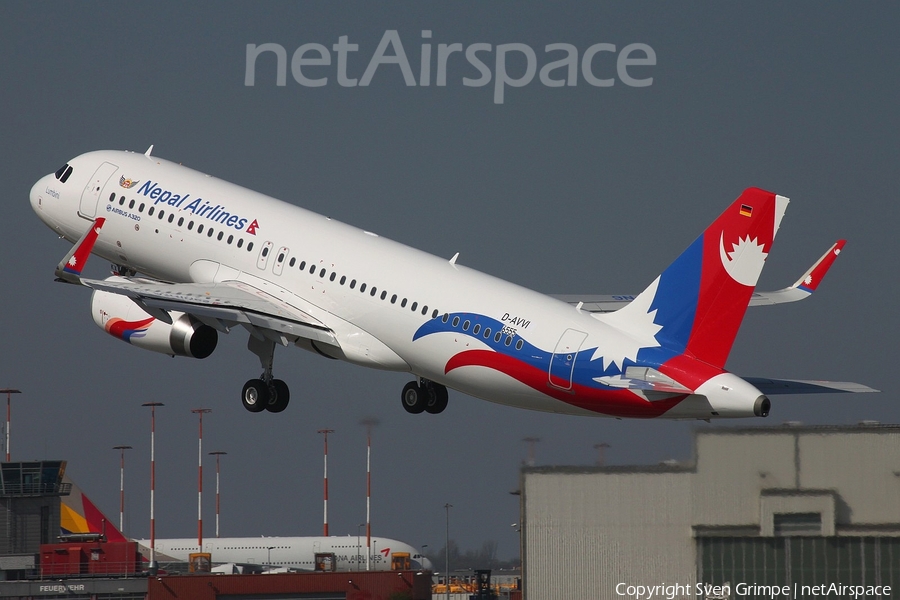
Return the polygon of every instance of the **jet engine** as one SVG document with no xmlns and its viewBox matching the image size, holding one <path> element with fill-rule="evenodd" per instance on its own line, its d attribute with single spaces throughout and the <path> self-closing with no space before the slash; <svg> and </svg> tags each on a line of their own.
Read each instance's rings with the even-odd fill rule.
<svg viewBox="0 0 900 600">
<path fill-rule="evenodd" d="M 91 304 L 91 311 L 95 323 L 111 335 L 140 348 L 173 356 L 183 356 L 201 359 L 208 357 L 215 350 L 218 339 L 217 331 L 185 313 L 170 311 L 173 323 L 168 325 L 148 314 L 129 298 L 118 294 L 95 290 L 92 295 Z"/>
</svg>

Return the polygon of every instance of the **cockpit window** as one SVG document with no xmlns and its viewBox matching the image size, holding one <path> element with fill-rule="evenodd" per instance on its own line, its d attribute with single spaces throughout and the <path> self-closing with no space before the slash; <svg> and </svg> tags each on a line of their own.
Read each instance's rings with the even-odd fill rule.
<svg viewBox="0 0 900 600">
<path fill-rule="evenodd" d="M 63 165 L 60 169 L 55 172 L 55 177 L 63 183 L 67 181 L 73 170 L 73 169 L 68 163 Z"/>
</svg>

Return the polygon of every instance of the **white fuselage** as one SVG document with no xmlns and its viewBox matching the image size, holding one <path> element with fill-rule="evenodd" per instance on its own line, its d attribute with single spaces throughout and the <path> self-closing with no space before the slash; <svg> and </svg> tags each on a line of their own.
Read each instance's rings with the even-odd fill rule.
<svg viewBox="0 0 900 600">
<path fill-rule="evenodd" d="M 347 361 L 375 368 L 407 372 L 487 400 L 525 408 L 569 414 L 653 417 L 709 417 L 709 404 L 701 398 L 695 411 L 692 399 L 661 410 L 639 393 L 616 389 L 613 404 L 624 395 L 631 405 L 621 412 L 574 401 L 573 376 L 592 386 L 594 375 L 577 349 L 597 349 L 594 355 L 607 357 L 596 364 L 622 364 L 641 343 L 607 321 L 553 298 L 286 203 L 159 158 L 122 151 L 96 151 L 71 159 L 72 172 L 65 184 L 50 174 L 34 184 L 30 199 L 37 215 L 61 236 L 75 242 L 98 216 L 107 220 L 92 252 L 114 263 L 166 282 L 210 283 L 228 280 L 246 281 L 319 320 L 333 331 Z M 749 416 L 743 408 L 733 415 L 725 411 L 720 416 Z"/>
<path fill-rule="evenodd" d="M 209 553 L 213 563 L 230 563 L 276 567 L 311 571 L 316 570 L 316 554 L 334 554 L 334 570 L 343 571 L 371 570 L 376 571 L 392 570 L 392 560 L 398 554 L 405 554 L 410 560 L 410 569 L 432 569 L 431 562 L 411 546 L 396 540 L 373 537 L 367 562 L 365 536 L 296 537 L 207 538 L 203 540 L 202 552 Z M 156 556 L 164 561 L 166 556 L 179 561 L 188 561 L 190 554 L 200 552 L 196 538 L 158 539 L 155 543 Z M 136 540 L 142 546 L 149 548 L 149 540 Z"/>
</svg>

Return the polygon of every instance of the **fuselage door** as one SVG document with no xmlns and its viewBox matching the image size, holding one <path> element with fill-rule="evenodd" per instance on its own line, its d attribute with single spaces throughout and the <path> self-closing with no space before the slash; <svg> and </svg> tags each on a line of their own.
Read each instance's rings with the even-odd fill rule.
<svg viewBox="0 0 900 600">
<path fill-rule="evenodd" d="M 289 249 L 286 247 L 281 247 L 278 251 L 273 268 L 274 275 L 281 275 L 283 270 L 284 264 L 289 254 Z"/>
<path fill-rule="evenodd" d="M 263 243 L 263 244 L 258 257 L 257 266 L 260 270 L 264 270 L 267 264 L 268 258 L 272 251 L 273 245 L 272 241 L 267 241 Z"/>
<path fill-rule="evenodd" d="M 111 176 L 119 168 L 110 162 L 103 162 L 97 169 L 86 185 L 80 201 L 79 214 L 86 218 L 93 219 L 96 215 L 98 205 L 102 190 Z"/>
<path fill-rule="evenodd" d="M 561 389 L 568 390 L 572 388 L 573 372 L 578 351 L 588 335 L 584 332 L 573 329 L 567 329 L 562 335 L 556 346 L 554 353 L 551 358 L 549 368 L 549 383 L 553 386 Z"/>
</svg>

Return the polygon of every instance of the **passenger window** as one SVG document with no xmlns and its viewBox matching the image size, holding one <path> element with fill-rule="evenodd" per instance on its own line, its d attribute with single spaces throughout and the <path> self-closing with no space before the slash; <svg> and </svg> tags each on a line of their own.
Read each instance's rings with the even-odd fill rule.
<svg viewBox="0 0 900 600">
<path fill-rule="evenodd" d="M 283 261 L 285 257 L 284 253 L 280 253 L 278 257 L 277 262 L 283 262 Z"/>
<path fill-rule="evenodd" d="M 460 320 L 460 317 L 456 316 L 453 319 L 452 323 L 452 327 L 456 328 L 459 324 Z"/>
<path fill-rule="evenodd" d="M 209 228 L 207 231 L 207 235 L 211 238 L 212 237 L 214 233 L 214 229 L 213 228 Z"/>
<path fill-rule="evenodd" d="M 340 281 L 339 280 L 340 285 L 344 285 L 346 281 L 346 276 L 341 276 Z"/>
<path fill-rule="evenodd" d="M 268 247 L 264 247 L 262 251 L 262 255 L 263 257 L 267 257 L 269 249 Z"/>
<path fill-rule="evenodd" d="M 382 291 L 380 298 L 381 300 L 385 300 L 387 295 L 387 293 L 386 291 Z"/>
<path fill-rule="evenodd" d="M 449 314 L 445 313 L 442 318 L 442 322 L 445 323 L 447 323 L 449 319 Z"/>
<path fill-rule="evenodd" d="M 411 306 L 411 311 L 415 312 L 417 308 L 417 302 L 413 302 Z"/>
<path fill-rule="evenodd" d="M 296 262 L 296 258 L 294 257 L 292 257 L 289 262 L 289 267 L 293 267 L 294 266 Z"/>
<path fill-rule="evenodd" d="M 483 336 L 485 340 L 489 338 L 491 333 L 491 329 L 489 328 L 485 328 Z"/>
<path fill-rule="evenodd" d="M 163 219 L 165 212 L 164 214 L 164 210 L 160 210 L 158 214 L 158 217 L 161 221 Z"/>
<path fill-rule="evenodd" d="M 204 229 L 204 225 L 202 224 L 200 224 L 197 229 L 198 234 L 200 234 L 202 233 Z"/>
<path fill-rule="evenodd" d="M 377 289 L 375 286 L 373 286 L 370 291 L 370 296 L 374 297 L 376 295 Z"/>
<path fill-rule="evenodd" d="M 523 345 L 523 340 L 519 339 L 516 344 L 516 350 L 522 350 L 524 343 Z"/>
<path fill-rule="evenodd" d="M 362 283 L 360 287 L 360 292 L 365 292 L 367 285 L 366 283 Z"/>
<path fill-rule="evenodd" d="M 473 328 L 473 332 L 472 330 L 473 335 L 478 335 L 481 329 L 481 328 L 480 324 L 476 324 Z"/>
<path fill-rule="evenodd" d="M 403 298 L 401 302 L 401 307 L 405 307 L 407 303 L 407 298 Z"/>
<path fill-rule="evenodd" d="M 189 221 L 188 225 L 188 229 L 191 230 L 193 229 L 194 223 L 193 221 Z"/>
<path fill-rule="evenodd" d="M 248 252 L 252 251 L 254 243 L 251 241 L 250 243 L 249 241 L 247 248 Z"/>
<path fill-rule="evenodd" d="M 433 312 L 432 317 L 432 319 L 437 318 L 439 312 L 436 308 Z"/>
<path fill-rule="evenodd" d="M 180 227 L 182 226 L 184 222 L 184 218 L 182 217 L 180 217 L 177 225 Z"/>
<path fill-rule="evenodd" d="M 336 276 L 336 272 L 332 272 L 329 278 L 329 280 L 333 282 L 335 280 Z"/>
<path fill-rule="evenodd" d="M 423 316 L 427 314 L 428 310 L 428 309 L 427 305 L 423 305 L 421 313 Z"/>
<path fill-rule="evenodd" d="M 227 244 L 232 244 L 234 237 L 233 235 L 229 235 L 229 236 L 227 239 Z"/>
<path fill-rule="evenodd" d="M 350 289 L 354 289 L 356 285 L 356 281 L 357 280 L 353 279 L 350 284 Z"/>
<path fill-rule="evenodd" d="M 155 207 L 151 206 L 148 211 L 148 215 L 152 216 L 153 215 L 155 211 Z M 143 206 L 143 205 L 144 204 L 140 205 Z"/>
<path fill-rule="evenodd" d="M 324 278 L 324 277 L 326 273 L 326 269 L 322 268 L 320 271 L 319 276 L 320 278 Z"/>
<path fill-rule="evenodd" d="M 114 191 L 113 193 L 111 193 L 109 198 L 109 202 L 114 202 L 116 197 L 116 195 Z"/>
<path fill-rule="evenodd" d="M 171 213 L 168 218 L 168 223 L 172 223 L 174 219 L 174 213 Z"/>
<path fill-rule="evenodd" d="M 243 246 L 243 238 L 239 238 L 237 242 L 237 247 L 240 248 Z"/>
<path fill-rule="evenodd" d="M 392 294 L 391 301 L 390 299 L 391 304 L 395 304 L 397 300 L 398 297 L 395 293 L 393 296 Z"/>
<path fill-rule="evenodd" d="M 139 213 L 140 212 L 143 212 L 145 205 L 144 203 L 141 203 L 138 208 Z M 152 207 L 151 209 L 151 215 L 152 213 Z M 132 204 L 133 206 L 133 202 L 132 200 Z"/>
<path fill-rule="evenodd" d="M 134 207 L 135 201 L 132 199 L 129 203 L 129 209 L 132 209 Z"/>
<path fill-rule="evenodd" d="M 512 339 L 512 337 L 511 336 L 507 336 L 505 340 L 505 346 L 510 346 Z"/>
<path fill-rule="evenodd" d="M 498 331 L 495 335 L 494 340 L 495 342 L 499 342 L 501 340 L 502 334 L 502 333 Z"/>
<path fill-rule="evenodd" d="M 469 320 L 465 320 L 463 324 L 463 331 L 468 331 L 470 325 L 470 321 Z"/>
<path fill-rule="evenodd" d="M 309 271 L 310 274 L 314 274 L 315 272 L 315 265 L 311 263 Z"/>
<path fill-rule="evenodd" d="M 220 231 L 217 236 L 217 240 L 220 241 L 222 240 L 224 236 L 224 232 Z"/>
<path fill-rule="evenodd" d="M 119 205 L 121 206 L 124 205 L 125 201 L 125 197 L 123 196 L 121 196 L 119 201 Z"/>
</svg>

